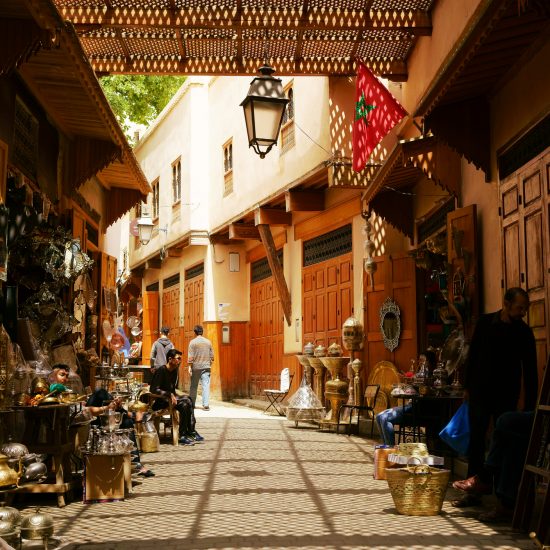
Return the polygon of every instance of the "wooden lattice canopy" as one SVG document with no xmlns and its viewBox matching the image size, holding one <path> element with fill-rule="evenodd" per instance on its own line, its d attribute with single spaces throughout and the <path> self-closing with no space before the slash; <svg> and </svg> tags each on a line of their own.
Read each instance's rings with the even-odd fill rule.
<svg viewBox="0 0 550 550">
<path fill-rule="evenodd" d="M 223 0 L 219 4 L 208 0 L 54 0 L 62 16 L 73 23 L 93 67 L 98 74 L 132 73 L 226 75 L 255 74 L 267 56 L 278 74 L 297 75 L 354 75 L 357 58 L 363 60 L 375 73 L 397 81 L 407 80 L 407 60 L 417 37 L 431 34 L 431 10 L 435 0 Z"/>
</svg>

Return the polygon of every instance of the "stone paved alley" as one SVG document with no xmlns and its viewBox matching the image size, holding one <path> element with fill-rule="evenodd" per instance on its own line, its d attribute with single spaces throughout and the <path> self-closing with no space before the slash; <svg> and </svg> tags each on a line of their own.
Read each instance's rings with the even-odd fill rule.
<svg viewBox="0 0 550 550">
<path fill-rule="evenodd" d="M 58 536 L 64 541 L 63 549 L 224 549 L 346 550 L 357 549 L 499 549 L 534 548 L 529 540 L 514 533 L 508 528 L 487 526 L 445 503 L 443 514 L 437 517 L 405 517 L 396 513 L 385 481 L 372 480 L 373 443 L 365 439 L 323 432 L 307 427 L 296 428 L 285 419 L 265 416 L 258 411 L 233 405 L 215 404 L 210 412 L 197 411 L 197 427 L 207 443 L 189 448 L 163 444 L 159 453 L 144 455 L 144 462 L 156 472 L 156 477 L 144 480 L 125 501 L 87 505 L 75 501 L 63 509 L 56 508 L 50 496 L 48 511 L 55 516 Z M 454 495 L 448 490 L 447 500 Z"/>
</svg>

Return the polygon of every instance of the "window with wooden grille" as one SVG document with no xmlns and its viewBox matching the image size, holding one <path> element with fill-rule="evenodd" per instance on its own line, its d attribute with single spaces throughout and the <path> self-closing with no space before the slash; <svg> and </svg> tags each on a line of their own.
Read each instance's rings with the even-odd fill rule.
<svg viewBox="0 0 550 550">
<path fill-rule="evenodd" d="M 281 127 L 280 138 L 281 142 L 280 147 L 280 153 L 281 155 L 285 153 L 295 145 L 294 102 L 293 86 L 290 84 L 285 89 L 285 95 L 289 100 L 284 113 Z"/>
<path fill-rule="evenodd" d="M 172 183 L 173 203 L 178 203 L 181 199 L 181 159 L 179 159 L 172 164 Z"/>
<path fill-rule="evenodd" d="M 157 179 L 152 185 L 152 219 L 155 220 L 159 217 L 159 180 Z"/>
<path fill-rule="evenodd" d="M 224 144 L 223 149 L 224 176 L 223 196 L 226 196 L 233 192 L 233 177 L 232 140 L 230 140 Z"/>
</svg>

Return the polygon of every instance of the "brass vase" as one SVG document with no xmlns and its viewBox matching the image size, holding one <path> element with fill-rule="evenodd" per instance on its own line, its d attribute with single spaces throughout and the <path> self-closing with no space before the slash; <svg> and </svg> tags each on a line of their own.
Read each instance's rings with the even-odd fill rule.
<svg viewBox="0 0 550 550">
<path fill-rule="evenodd" d="M 326 369 L 321 360 L 317 357 L 308 356 L 307 358 L 310 365 L 314 371 L 314 390 L 316 395 L 321 402 L 321 403 L 325 403 L 325 384 L 324 382 Z"/>
<path fill-rule="evenodd" d="M 332 379 L 326 382 L 325 387 L 325 397 L 330 401 L 331 409 L 327 415 L 325 421 L 336 425 L 340 407 L 345 404 L 348 398 L 348 384 L 345 379 L 341 379 L 342 370 L 351 360 L 347 357 L 321 357 L 320 359 L 323 364 L 331 373 Z"/>
</svg>

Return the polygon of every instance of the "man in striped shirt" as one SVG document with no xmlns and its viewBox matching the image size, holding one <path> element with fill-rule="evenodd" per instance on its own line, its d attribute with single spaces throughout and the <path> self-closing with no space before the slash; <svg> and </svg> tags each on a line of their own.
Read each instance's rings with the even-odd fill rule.
<svg viewBox="0 0 550 550">
<path fill-rule="evenodd" d="M 203 327 L 199 325 L 194 327 L 195 338 L 190 342 L 188 350 L 188 369 L 191 376 L 190 390 L 189 394 L 194 404 L 196 399 L 199 380 L 200 380 L 202 389 L 202 398 L 203 410 L 209 411 L 210 372 L 212 363 L 214 359 L 214 354 L 212 344 L 207 338 L 203 337 Z"/>
</svg>

